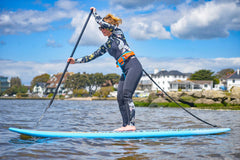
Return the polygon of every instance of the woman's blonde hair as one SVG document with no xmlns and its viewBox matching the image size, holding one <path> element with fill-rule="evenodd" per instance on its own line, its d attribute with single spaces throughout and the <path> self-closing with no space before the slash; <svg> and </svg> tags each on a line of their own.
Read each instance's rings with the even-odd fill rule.
<svg viewBox="0 0 240 160">
<path fill-rule="evenodd" d="M 122 24 L 122 19 L 119 18 L 112 15 L 113 14 L 110 14 L 106 15 L 103 19 L 104 21 L 113 25 L 118 26 L 120 25 L 118 24 Z"/>
</svg>

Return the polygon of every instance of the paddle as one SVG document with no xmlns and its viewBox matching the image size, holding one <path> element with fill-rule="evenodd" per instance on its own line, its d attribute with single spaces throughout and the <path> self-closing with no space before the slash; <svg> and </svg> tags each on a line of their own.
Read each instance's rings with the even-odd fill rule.
<svg viewBox="0 0 240 160">
<path fill-rule="evenodd" d="M 55 90 L 54 95 L 53 95 L 49 104 L 45 109 L 39 120 L 37 122 L 36 127 L 37 127 L 39 123 L 42 119 L 44 116 L 44 115 L 53 102 L 60 86 L 65 74 L 70 63 L 70 62 L 71 61 L 67 62 L 66 66 L 61 77 L 56 89 Z M 87 25 L 93 11 L 92 8 L 91 10 L 84 25 L 79 37 L 71 54 L 70 58 L 72 58 L 79 43 L 85 29 Z"/>
</svg>

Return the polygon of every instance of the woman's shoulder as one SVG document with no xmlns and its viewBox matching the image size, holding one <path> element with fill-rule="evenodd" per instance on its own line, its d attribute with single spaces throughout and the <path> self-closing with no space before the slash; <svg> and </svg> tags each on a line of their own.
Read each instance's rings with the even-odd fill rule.
<svg viewBox="0 0 240 160">
<path fill-rule="evenodd" d="M 120 28 L 116 27 L 113 32 L 113 34 L 118 35 L 123 35 L 123 32 Z"/>
</svg>

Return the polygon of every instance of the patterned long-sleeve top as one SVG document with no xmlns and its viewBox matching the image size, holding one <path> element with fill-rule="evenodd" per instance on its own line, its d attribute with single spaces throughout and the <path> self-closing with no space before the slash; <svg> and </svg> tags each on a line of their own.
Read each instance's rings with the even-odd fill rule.
<svg viewBox="0 0 240 160">
<path fill-rule="evenodd" d="M 85 56 L 81 58 L 75 59 L 75 63 L 85 63 L 90 61 L 106 53 L 107 52 L 117 60 L 123 53 L 127 51 L 131 51 L 127 43 L 124 35 L 121 29 L 113 25 L 106 22 L 95 12 L 93 12 L 93 14 L 97 23 L 102 27 L 107 29 L 113 33 L 108 37 L 108 38 L 107 42 L 101 46 L 100 47 L 100 48 L 91 54 L 87 56 Z"/>
</svg>

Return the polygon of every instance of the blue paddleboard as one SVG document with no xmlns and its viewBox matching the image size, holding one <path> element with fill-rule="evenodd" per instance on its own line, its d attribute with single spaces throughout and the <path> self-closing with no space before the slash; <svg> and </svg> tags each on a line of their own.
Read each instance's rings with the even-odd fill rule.
<svg viewBox="0 0 240 160">
<path fill-rule="evenodd" d="M 111 131 L 107 132 L 79 132 L 59 131 L 49 131 L 31 130 L 27 129 L 9 128 L 10 131 L 19 133 L 20 134 L 26 135 L 34 137 L 38 137 L 59 138 L 63 137 L 68 138 L 147 138 L 162 137 L 191 136 L 204 135 L 217 134 L 227 132 L 231 130 L 230 128 L 221 128 L 191 129 L 180 129 L 160 130 L 152 130 L 138 131 L 118 132 Z"/>
</svg>

